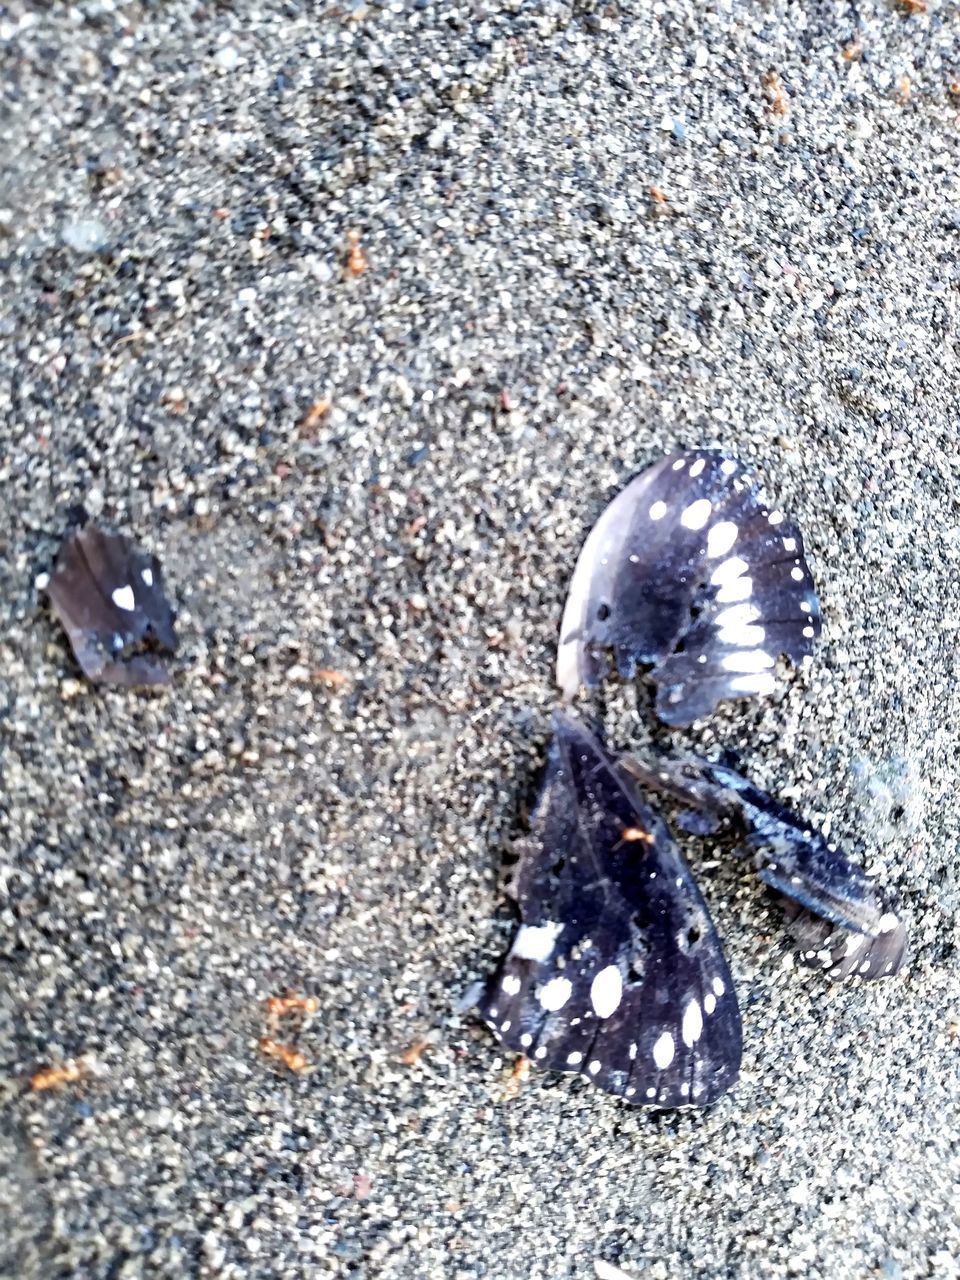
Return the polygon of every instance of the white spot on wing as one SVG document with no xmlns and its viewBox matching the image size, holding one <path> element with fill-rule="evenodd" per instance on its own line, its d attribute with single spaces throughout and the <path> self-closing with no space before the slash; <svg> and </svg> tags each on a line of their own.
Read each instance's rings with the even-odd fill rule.
<svg viewBox="0 0 960 1280">
<path fill-rule="evenodd" d="M 775 526 L 783 522 L 784 517 L 782 512 L 774 511 L 769 514 L 768 519 L 769 524 Z"/>
<path fill-rule="evenodd" d="M 722 628 L 718 634 L 718 638 L 721 643 L 736 646 L 756 645 L 763 643 L 765 636 L 765 630 L 762 626 L 754 625 L 741 625 Z"/>
<path fill-rule="evenodd" d="M 528 1047 L 532 1044 L 533 1036 L 529 1033 L 523 1033 L 520 1038 L 520 1042 L 523 1047 Z"/>
<path fill-rule="evenodd" d="M 113 591 L 111 597 L 114 604 L 120 609 L 129 612 L 135 610 L 135 598 L 133 588 L 128 584 Z"/>
<path fill-rule="evenodd" d="M 601 1062 L 598 1060 L 592 1060 L 588 1066 L 588 1070 L 591 1075 L 595 1075 L 598 1074 L 601 1068 Z"/>
<path fill-rule="evenodd" d="M 713 572 L 710 580 L 712 585 L 722 587 L 726 586 L 738 579 L 749 567 L 746 561 L 738 556 L 733 556 L 722 562 Z"/>
<path fill-rule="evenodd" d="M 716 594 L 716 603 L 729 604 L 748 599 L 752 593 L 752 577 L 746 576 L 734 579 L 724 584 Z"/>
<path fill-rule="evenodd" d="M 766 670 L 774 666 L 774 659 L 764 651 L 759 649 L 741 651 L 727 654 L 721 659 L 721 665 L 725 670 L 733 672 L 754 673 Z"/>
<path fill-rule="evenodd" d="M 608 965 L 595 976 L 591 985 L 590 997 L 593 1008 L 599 1018 L 609 1018 L 619 1006 L 622 998 L 622 978 L 617 965 Z"/>
<path fill-rule="evenodd" d="M 572 1066 L 579 1065 L 583 1060 L 583 1053 L 579 1051 L 572 1051 L 567 1058 L 567 1064 Z"/>
<path fill-rule="evenodd" d="M 556 941 L 563 929 L 563 923 L 547 922 L 540 926 L 521 925 L 511 948 L 511 954 L 522 959 L 528 959 L 542 962 L 548 960 L 553 953 Z"/>
<path fill-rule="evenodd" d="M 725 555 L 730 551 L 738 536 L 738 526 L 730 521 L 719 521 L 708 530 L 706 551 L 708 556 L 713 558 Z"/>
<path fill-rule="evenodd" d="M 562 977 L 555 977 L 544 985 L 539 994 L 539 1003 L 544 1010 L 554 1012 L 562 1008 L 568 1001 L 572 993 L 572 985 L 569 979 Z"/>
<path fill-rule="evenodd" d="M 502 990 L 508 995 L 516 995 L 521 989 L 521 981 L 518 975 L 514 974 L 508 974 L 503 979 L 501 983 Z"/>
<path fill-rule="evenodd" d="M 649 508 L 649 518 L 653 521 L 658 521 L 666 514 L 667 508 L 666 503 L 662 501 L 657 501 Z"/>
<path fill-rule="evenodd" d="M 765 696 L 771 694 L 779 687 L 776 677 L 769 672 L 758 672 L 760 673 L 737 675 L 729 681 L 730 691 Z"/>
<path fill-rule="evenodd" d="M 722 979 L 718 977 L 714 977 L 711 984 L 714 993 L 718 998 L 722 996 L 726 990 L 725 985 Z"/>
<path fill-rule="evenodd" d="M 738 604 L 723 610 L 714 617 L 714 625 L 720 628 L 743 626 L 757 621 L 761 616 L 761 611 L 753 604 Z"/>
<path fill-rule="evenodd" d="M 672 470 L 678 471 L 684 468 L 686 459 L 680 458 L 674 462 L 672 466 Z"/>
<path fill-rule="evenodd" d="M 887 912 L 882 915 L 878 923 L 878 933 L 884 933 L 891 932 L 899 927 L 899 918 L 893 913 Z"/>
<path fill-rule="evenodd" d="M 700 475 L 704 469 L 706 464 L 704 459 L 701 458 L 692 464 L 689 473 L 689 475 L 694 478 Z"/>
<path fill-rule="evenodd" d="M 668 1031 L 664 1031 L 654 1044 L 652 1053 L 655 1065 L 661 1070 L 665 1070 L 673 1060 L 675 1053 L 675 1043 L 672 1034 Z"/>
<path fill-rule="evenodd" d="M 703 1004 L 704 1012 L 708 1015 L 712 1014 L 716 1007 L 716 998 L 712 992 L 708 992 L 704 997 Z"/>
<path fill-rule="evenodd" d="M 699 530 L 703 528 L 709 519 L 712 509 L 712 504 L 708 499 L 702 498 L 696 500 L 684 509 L 680 518 L 680 523 L 686 528 L 693 530 Z"/>
<path fill-rule="evenodd" d="M 804 578 L 803 570 L 800 567 L 796 566 L 791 571 L 791 578 L 795 581 L 802 582 Z"/>
<path fill-rule="evenodd" d="M 681 1033 L 685 1045 L 692 1047 L 700 1038 L 703 1028 L 703 1021 L 701 1007 L 696 999 L 691 999 L 686 1008 L 682 1020 Z"/>
<path fill-rule="evenodd" d="M 141 577 L 144 583 L 148 587 L 152 587 L 154 580 L 152 570 L 148 567 L 144 567 L 141 572 Z"/>
</svg>

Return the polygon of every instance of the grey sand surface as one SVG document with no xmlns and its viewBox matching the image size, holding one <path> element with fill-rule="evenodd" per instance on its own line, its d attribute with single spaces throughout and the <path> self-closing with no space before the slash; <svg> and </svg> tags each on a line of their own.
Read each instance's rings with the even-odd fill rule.
<svg viewBox="0 0 960 1280">
<path fill-rule="evenodd" d="M 603 1258 L 635 1277 L 952 1278 L 960 1251 L 957 722 L 960 613 L 960 185 L 958 7 L 945 0 L 914 16 L 894 4 L 370 3 L 14 3 L 0 5 L 0 602 L 0 1272 L 9 1277 L 346 1277 L 580 1280 Z M 535 1073 L 515 1101 L 499 1101 L 510 1065 L 457 1000 L 507 943 L 512 921 L 496 890 L 501 855 L 521 826 L 548 731 L 555 638 L 567 581 L 583 537 L 612 492 L 668 449 L 717 441 L 742 456 L 801 525 L 826 610 L 815 666 L 777 702 L 727 708 L 706 727 L 673 735 L 651 729 L 648 691 L 608 690 L 614 744 L 737 747 L 756 778 L 841 836 L 897 897 L 912 932 L 913 960 L 891 983 L 834 987 L 793 967 L 777 910 L 762 902 L 747 867 L 686 845 L 724 939 L 742 1002 L 746 1044 L 740 1085 L 710 1112 L 650 1117 L 570 1080 Z M 150 698 L 85 685 L 36 587 L 81 504 L 158 553 L 180 610 L 181 653 L 172 690 Z M 296 1076 L 258 1051 L 267 996 L 313 992 L 320 1008 L 293 1037 L 315 1070 Z M 31 1072 L 79 1058 L 87 1076 L 58 1090 L 30 1091 Z M 359 230 L 368 270 L 344 271 L 349 230 Z M 399 1055 L 424 1036 L 431 1043 L 409 1066 Z"/>
</svg>

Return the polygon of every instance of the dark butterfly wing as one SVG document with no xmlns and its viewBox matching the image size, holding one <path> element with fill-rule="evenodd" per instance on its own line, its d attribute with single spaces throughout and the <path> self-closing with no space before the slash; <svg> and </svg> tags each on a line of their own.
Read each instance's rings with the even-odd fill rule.
<svg viewBox="0 0 960 1280">
<path fill-rule="evenodd" d="M 633 784 L 581 723 L 557 713 L 544 784 L 523 846 L 514 886 L 522 921 L 510 950 L 488 982 L 477 1007 L 503 1044 L 551 1070 L 581 1073 L 595 1085 L 633 1104 L 664 1108 L 709 1105 L 733 1085 L 742 1055 L 740 1018 L 732 980 L 707 908 L 664 823 L 638 798 Z"/>
<path fill-rule="evenodd" d="M 875 936 L 867 932 L 859 932 L 839 927 L 813 912 L 787 900 L 785 917 L 800 959 L 808 967 L 825 972 L 832 978 L 840 980 L 852 976 L 870 979 L 891 976 L 901 968 L 906 957 L 907 939 L 905 928 L 893 913 L 887 912 L 881 915 L 878 924 L 882 927 Z"/>
<path fill-rule="evenodd" d="M 781 803 L 726 766 L 694 758 L 679 762 L 662 762 L 654 768 L 632 759 L 623 763 L 625 768 L 648 788 L 669 794 L 714 819 L 742 825 L 749 844 L 756 849 L 759 878 L 792 904 L 786 916 L 803 962 L 839 978 L 855 973 L 868 979 L 893 974 L 902 966 L 906 955 L 906 931 L 901 921 L 881 904 L 874 881 L 822 835 Z"/>
<path fill-rule="evenodd" d="M 657 715 L 669 725 L 685 725 L 710 713 L 721 700 L 771 693 L 779 686 L 774 667 L 780 654 L 797 663 L 810 654 L 821 627 L 820 607 L 798 530 L 778 512 L 766 509 L 757 486 L 738 462 L 713 448 L 671 455 L 636 477 L 605 509 L 582 548 L 571 582 L 561 627 L 555 679 L 568 701 L 584 686 L 596 687 L 608 671 L 607 651 L 612 649 L 620 676 L 630 679 L 639 665 L 652 665 L 651 677 L 658 686 Z"/>
<path fill-rule="evenodd" d="M 128 539 L 90 524 L 64 542 L 47 589 L 55 613 L 66 630 L 75 655 L 85 674 L 93 681 L 130 686 L 164 684 L 169 678 L 157 651 L 173 652 L 177 646 L 173 612 L 164 593 L 160 561 L 133 546 Z"/>
</svg>

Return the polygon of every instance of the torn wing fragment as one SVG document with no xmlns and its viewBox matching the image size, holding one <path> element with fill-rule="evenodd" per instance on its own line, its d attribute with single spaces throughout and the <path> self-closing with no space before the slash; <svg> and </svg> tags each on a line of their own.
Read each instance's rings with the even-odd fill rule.
<svg viewBox="0 0 960 1280">
<path fill-rule="evenodd" d="M 670 455 L 638 476 L 610 502 L 591 531 L 577 560 L 562 619 L 556 669 L 557 683 L 569 702 L 583 685 L 596 687 L 608 671 L 607 650 L 612 650 L 620 677 L 632 678 L 638 666 L 652 666 L 650 677 L 658 687 L 655 712 L 668 725 L 685 725 L 710 713 L 722 700 L 767 694 L 779 687 L 774 668 L 780 654 L 796 663 L 810 655 L 821 627 L 820 608 L 798 529 L 764 504 L 756 484 L 738 462 L 714 448 Z"/>
<path fill-rule="evenodd" d="M 632 782 L 581 723 L 558 712 L 542 790 L 521 853 L 513 888 L 522 920 L 509 951 L 485 987 L 477 1008 L 503 1044 L 551 1070 L 579 1072 L 599 1087 L 634 1104 L 662 1108 L 709 1105 L 730 1088 L 737 1078 L 741 1054 L 741 1023 L 731 977 L 705 903 L 663 822 L 639 798 Z"/>
<path fill-rule="evenodd" d="M 77 661 L 89 679 L 95 682 L 132 686 L 167 684 L 169 677 L 159 657 L 161 651 L 174 652 L 177 645 L 173 611 L 164 593 L 161 566 L 156 558 L 138 549 L 126 538 L 90 524 L 64 542 L 47 589 L 55 613 L 67 632 Z"/>
<path fill-rule="evenodd" d="M 671 795 L 709 819 L 742 827 L 749 845 L 755 849 L 758 875 L 772 889 L 787 900 L 787 922 L 796 942 L 799 958 L 806 964 L 839 979 L 853 974 L 870 979 L 897 973 L 906 957 L 906 930 L 899 918 L 881 904 L 874 881 L 808 823 L 733 769 L 697 757 L 679 761 L 661 761 L 655 767 L 627 758 L 622 765 L 647 788 Z"/>
</svg>

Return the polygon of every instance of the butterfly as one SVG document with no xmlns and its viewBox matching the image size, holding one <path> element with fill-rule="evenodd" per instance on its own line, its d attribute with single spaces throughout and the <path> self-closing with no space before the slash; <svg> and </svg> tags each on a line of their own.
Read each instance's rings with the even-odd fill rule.
<svg viewBox="0 0 960 1280">
<path fill-rule="evenodd" d="M 672 454 L 639 475 L 610 502 L 591 531 L 579 555 L 562 616 L 555 678 L 566 700 L 571 702 L 582 686 L 596 687 L 608 671 L 607 650 L 612 650 L 620 677 L 632 679 L 639 665 L 651 666 L 650 677 L 657 687 L 656 714 L 668 725 L 681 726 L 710 714 L 722 700 L 773 693 L 780 685 L 774 669 L 781 654 L 798 663 L 810 655 L 821 628 L 820 607 L 799 531 L 780 512 L 767 508 L 756 484 L 739 462 L 715 448 Z"/>
<path fill-rule="evenodd" d="M 66 539 L 60 551 L 47 590 L 54 611 L 67 632 L 78 663 L 91 681 L 129 686 L 167 684 L 169 677 L 159 657 L 160 651 L 174 652 L 177 646 L 173 612 L 164 592 L 160 561 L 135 547 L 127 538 L 89 523 L 84 529 Z"/>
<path fill-rule="evenodd" d="M 759 878 L 788 902 L 787 916 L 802 962 L 837 979 L 853 975 L 871 979 L 891 975 L 900 969 L 906 957 L 907 939 L 905 925 L 881 901 L 874 881 L 814 827 L 728 765 L 691 757 L 682 761 L 662 761 L 655 767 L 634 759 L 624 759 L 621 765 L 647 788 L 670 795 L 693 807 L 696 827 L 703 834 L 724 824 L 741 827 L 748 843 L 755 851 Z"/>
<path fill-rule="evenodd" d="M 521 923 L 510 948 L 486 984 L 477 1005 L 480 1013 L 502 1043 L 550 1070 L 580 1073 L 600 1088 L 633 1104 L 662 1108 L 710 1105 L 736 1082 L 741 1058 L 741 1021 L 732 979 L 707 907 L 664 822 L 640 799 L 633 781 L 582 722 L 557 711 L 542 788 L 531 819 L 529 835 L 518 844 L 519 857 L 510 891 L 518 903 Z"/>
</svg>

